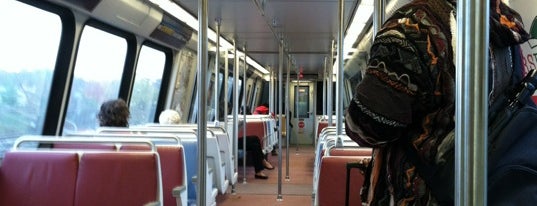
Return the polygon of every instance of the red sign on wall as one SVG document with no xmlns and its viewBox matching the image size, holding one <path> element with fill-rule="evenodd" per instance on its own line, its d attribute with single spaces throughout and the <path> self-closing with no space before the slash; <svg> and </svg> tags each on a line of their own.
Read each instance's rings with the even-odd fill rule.
<svg viewBox="0 0 537 206">
<path fill-rule="evenodd" d="M 298 124 L 299 128 L 304 128 L 305 125 L 303 121 L 300 121 Z"/>
</svg>

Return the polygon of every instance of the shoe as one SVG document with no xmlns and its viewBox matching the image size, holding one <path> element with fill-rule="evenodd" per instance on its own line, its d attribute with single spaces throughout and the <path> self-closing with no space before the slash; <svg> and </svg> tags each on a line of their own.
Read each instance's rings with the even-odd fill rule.
<svg viewBox="0 0 537 206">
<path fill-rule="evenodd" d="M 265 160 L 263 163 L 265 169 L 272 170 L 274 169 L 274 165 L 273 167 L 269 162 Z"/>
<path fill-rule="evenodd" d="M 264 175 L 265 174 L 261 175 L 255 174 L 255 179 L 268 179 L 268 176 Z"/>
</svg>

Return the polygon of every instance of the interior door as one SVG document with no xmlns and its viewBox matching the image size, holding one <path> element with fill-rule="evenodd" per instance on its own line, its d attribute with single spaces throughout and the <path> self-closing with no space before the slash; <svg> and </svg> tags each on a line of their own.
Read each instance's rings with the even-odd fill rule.
<svg viewBox="0 0 537 206">
<path fill-rule="evenodd" d="M 291 144 L 314 144 L 314 122 L 315 116 L 314 111 L 315 107 L 314 102 L 315 90 L 315 86 L 313 82 L 307 81 L 303 81 L 299 82 L 294 82 L 290 85 L 293 85 L 290 96 L 291 105 L 290 109 L 292 112 L 293 117 L 291 119 L 293 126 L 292 130 L 293 130 L 292 136 L 290 140 Z"/>
</svg>

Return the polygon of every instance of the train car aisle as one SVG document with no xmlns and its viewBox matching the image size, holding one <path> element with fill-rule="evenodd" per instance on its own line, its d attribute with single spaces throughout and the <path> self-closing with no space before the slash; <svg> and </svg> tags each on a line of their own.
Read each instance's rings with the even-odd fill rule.
<svg viewBox="0 0 537 206">
<path fill-rule="evenodd" d="M 289 161 L 290 169 L 289 171 L 290 181 L 285 181 L 286 169 L 285 165 L 286 155 L 285 147 L 282 147 L 282 191 L 283 201 L 277 201 L 278 181 L 278 168 L 271 170 L 263 170 L 270 177 L 266 180 L 258 179 L 254 179 L 254 170 L 253 166 L 247 166 L 246 172 L 247 184 L 243 184 L 242 164 L 239 165 L 239 174 L 237 186 L 237 193 L 234 195 L 229 192 L 227 194 L 217 196 L 217 205 L 222 206 L 234 206 L 267 205 L 284 205 L 303 206 L 312 205 L 312 192 L 314 156 L 314 147 L 301 145 L 298 152 L 294 146 L 290 148 L 289 154 L 290 156 Z M 278 162 L 278 156 L 272 156 L 269 154 L 268 159 L 271 164 L 276 166 Z"/>
</svg>

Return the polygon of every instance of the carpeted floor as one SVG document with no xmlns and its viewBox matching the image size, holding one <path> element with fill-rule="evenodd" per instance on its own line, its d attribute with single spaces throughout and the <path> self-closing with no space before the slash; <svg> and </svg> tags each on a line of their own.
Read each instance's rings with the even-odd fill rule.
<svg viewBox="0 0 537 206">
<path fill-rule="evenodd" d="M 312 205 L 312 185 L 314 157 L 314 147 L 310 145 L 301 145 L 298 149 L 293 145 L 289 150 L 289 173 L 287 173 L 286 165 L 286 152 L 285 147 L 282 147 L 282 153 L 278 156 L 268 156 L 268 160 L 275 166 L 275 170 L 263 170 L 270 177 L 267 180 L 255 179 L 253 166 L 246 166 L 246 182 L 243 181 L 244 175 L 242 164 L 238 167 L 238 182 L 236 185 L 236 194 L 231 194 L 231 189 L 224 195 L 217 195 L 217 205 L 222 206 L 249 206 L 254 205 L 258 206 L 273 205 L 305 206 Z M 278 201 L 278 172 L 279 174 L 278 164 L 280 157 L 282 162 L 281 173 L 281 199 Z"/>
</svg>

